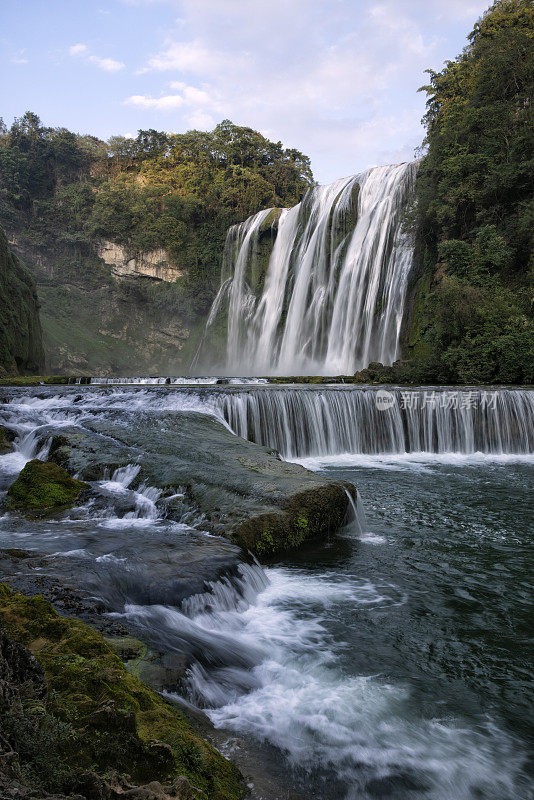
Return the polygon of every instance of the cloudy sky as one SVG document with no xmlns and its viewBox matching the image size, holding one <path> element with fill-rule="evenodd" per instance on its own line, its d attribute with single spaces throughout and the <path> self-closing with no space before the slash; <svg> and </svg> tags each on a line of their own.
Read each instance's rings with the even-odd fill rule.
<svg viewBox="0 0 534 800">
<path fill-rule="evenodd" d="M 192 128 L 208 130 L 224 118 L 256 128 L 270 138 L 310 155 L 315 176 L 321 183 L 359 171 L 371 165 L 409 160 L 422 138 L 420 119 L 424 111 L 424 95 L 415 90 L 425 82 L 424 68 L 437 68 L 460 51 L 475 21 L 490 3 L 485 0 L 100 0 L 3 0 L 0 13 L 3 87 L 2 115 L 8 124 L 29 109 L 39 114 L 44 123 L 106 138 L 114 134 L 135 135 L 139 127 L 179 132 Z"/>
</svg>

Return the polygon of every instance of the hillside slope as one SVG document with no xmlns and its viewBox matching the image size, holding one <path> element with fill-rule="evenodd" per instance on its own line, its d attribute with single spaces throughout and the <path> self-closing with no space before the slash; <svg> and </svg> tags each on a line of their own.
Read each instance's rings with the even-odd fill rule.
<svg viewBox="0 0 534 800">
<path fill-rule="evenodd" d="M 219 280 L 221 259 L 227 227 L 267 205 L 290 205 L 298 201 L 313 180 L 308 159 L 296 150 L 286 150 L 250 129 L 224 121 L 210 133 L 167 134 L 153 130 L 141 131 L 135 140 L 112 136 L 108 143 L 59 128 L 46 128 L 35 114 L 28 112 L 8 129 L 0 121 L 0 219 L 16 249 L 36 278 L 48 365 L 52 373 L 87 374 L 179 374 L 187 370 Z"/>
</svg>

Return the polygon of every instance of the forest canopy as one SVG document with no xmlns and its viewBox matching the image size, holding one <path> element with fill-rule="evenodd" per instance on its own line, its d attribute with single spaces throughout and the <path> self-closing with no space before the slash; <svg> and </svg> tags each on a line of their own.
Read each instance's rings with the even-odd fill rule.
<svg viewBox="0 0 534 800">
<path fill-rule="evenodd" d="M 418 256 L 424 267 L 410 333 L 409 351 L 419 362 L 420 379 L 431 377 L 442 382 L 534 382 L 534 336 L 532 319 L 534 278 L 534 135 L 533 100 L 534 72 L 534 7 L 530 0 L 500 0 L 494 3 L 475 25 L 466 48 L 454 61 L 448 61 L 441 72 L 429 71 L 429 84 L 421 88 L 427 95 L 425 155 L 420 166 L 417 183 L 418 206 L 417 211 Z"/>
<path fill-rule="evenodd" d="M 284 149 L 280 142 L 272 142 L 254 130 L 223 120 L 211 133 L 193 130 L 176 135 L 151 129 L 139 131 L 136 139 L 114 136 L 106 143 L 92 136 L 82 136 L 61 128 L 45 127 L 36 114 L 28 112 L 8 128 L 0 122 L 0 218 L 11 230 L 27 225 L 29 219 L 35 241 L 53 249 L 66 244 L 88 252 L 95 237 L 113 240 L 135 251 L 163 247 L 187 276 L 181 288 L 182 302 L 193 313 L 203 313 L 209 305 L 218 279 L 223 240 L 228 226 L 267 206 L 289 206 L 298 202 L 313 181 L 309 158 L 296 149 Z"/>
</svg>

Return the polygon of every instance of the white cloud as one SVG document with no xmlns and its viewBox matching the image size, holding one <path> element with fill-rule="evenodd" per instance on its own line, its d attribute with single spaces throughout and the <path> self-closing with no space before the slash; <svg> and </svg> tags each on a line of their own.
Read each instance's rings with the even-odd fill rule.
<svg viewBox="0 0 534 800">
<path fill-rule="evenodd" d="M 81 55 L 87 53 L 88 49 L 86 45 L 81 43 L 79 43 L 69 47 L 69 54 L 72 56 L 76 56 Z"/>
<path fill-rule="evenodd" d="M 189 127 L 198 130 L 210 130 L 214 128 L 216 124 L 216 120 L 209 114 L 201 110 L 197 110 L 187 116 L 186 120 Z"/>
<path fill-rule="evenodd" d="M 472 23 L 485 12 L 492 3 L 487 0 L 482 0 L 467 2 L 464 0 L 447 0 L 446 5 L 440 0 L 434 0 L 429 5 L 435 9 L 439 20 L 455 18 L 460 21 L 465 21 Z"/>
<path fill-rule="evenodd" d="M 78 43 L 69 47 L 69 54 L 74 57 L 83 57 L 86 62 L 90 63 L 107 72 L 116 72 L 121 70 L 125 67 L 124 63 L 109 57 L 100 57 L 90 53 L 90 51 L 87 45 L 82 43 Z"/>
<path fill-rule="evenodd" d="M 228 67 L 230 62 L 243 65 L 243 58 L 236 54 L 232 60 L 232 53 L 226 53 L 205 45 L 197 38 L 191 41 L 171 42 L 159 53 L 149 59 L 148 65 L 142 72 L 151 70 L 162 71 L 174 70 L 182 72 L 191 72 L 199 75 L 206 74 L 213 74 L 214 71 L 223 70 Z"/>
<path fill-rule="evenodd" d="M 111 58 L 103 58 L 93 55 L 89 55 L 89 61 L 97 66 L 101 69 L 108 72 L 116 72 L 121 70 L 125 67 L 124 63 Z"/>
<path fill-rule="evenodd" d="M 26 49 L 21 49 L 16 52 L 10 59 L 11 63 L 15 64 L 22 65 L 29 63 L 28 59 L 25 55 Z"/>
<path fill-rule="evenodd" d="M 125 104 L 144 109 L 150 109 L 162 112 L 170 112 L 183 107 L 187 112 L 186 122 L 190 126 L 206 129 L 215 125 L 214 118 L 209 112 L 221 112 L 222 107 L 217 100 L 211 98 L 206 91 L 179 81 L 173 81 L 168 85 L 177 93 L 171 94 L 164 94 L 158 97 L 147 95 L 132 95 L 124 101 Z"/>
<path fill-rule="evenodd" d="M 157 98 L 141 95 L 132 95 L 124 102 L 127 104 L 147 109 L 170 110 L 180 107 L 184 104 L 184 98 L 180 95 L 167 95 Z"/>
<path fill-rule="evenodd" d="M 371 163 L 406 160 L 423 138 L 420 120 L 424 112 L 424 97 L 415 90 L 426 81 L 424 70 L 428 67 L 438 68 L 446 58 L 453 58 L 464 43 L 450 51 L 446 37 L 467 19 L 472 24 L 489 4 L 483 0 L 361 0 L 270 0 L 268 14 L 261 0 L 179 0 L 180 17 L 174 31 L 163 41 L 159 50 L 148 57 L 140 72 L 151 82 L 152 94 L 135 95 L 126 102 L 141 108 L 174 111 L 179 124 L 205 128 L 225 117 L 260 130 L 310 155 L 319 180 L 328 180 L 366 167 Z M 158 76 L 161 72 L 174 79 L 157 95 Z"/>
<path fill-rule="evenodd" d="M 192 86 L 189 86 L 182 82 L 174 81 L 169 84 L 171 89 L 182 91 L 183 95 L 185 101 L 191 104 L 209 104 L 212 102 L 209 94 L 205 91 Z"/>
</svg>

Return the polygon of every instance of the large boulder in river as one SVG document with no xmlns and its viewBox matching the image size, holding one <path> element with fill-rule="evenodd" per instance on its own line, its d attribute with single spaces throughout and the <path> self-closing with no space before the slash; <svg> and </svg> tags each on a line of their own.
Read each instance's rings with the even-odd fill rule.
<svg viewBox="0 0 534 800">
<path fill-rule="evenodd" d="M 300 465 L 283 461 L 276 452 L 236 436 L 216 418 L 197 412 L 164 413 L 137 410 L 130 412 L 122 410 L 84 419 L 84 428 L 65 427 L 53 439 L 49 457 L 86 480 L 99 480 L 105 472 L 130 463 L 138 463 L 141 467 L 138 479 L 161 489 L 168 495 L 183 489 L 204 516 L 201 526 L 212 532 L 227 536 L 259 557 L 266 557 L 297 548 L 307 539 L 326 536 L 344 524 L 349 504 L 348 492 L 354 492 L 353 486 L 312 473 Z"/>
<path fill-rule="evenodd" d="M 70 476 L 63 468 L 52 462 L 45 462 L 38 459 L 34 459 L 26 464 L 15 481 L 8 490 L 8 508 L 35 516 L 73 506 L 84 490 L 89 488 L 87 484 Z"/>
</svg>

